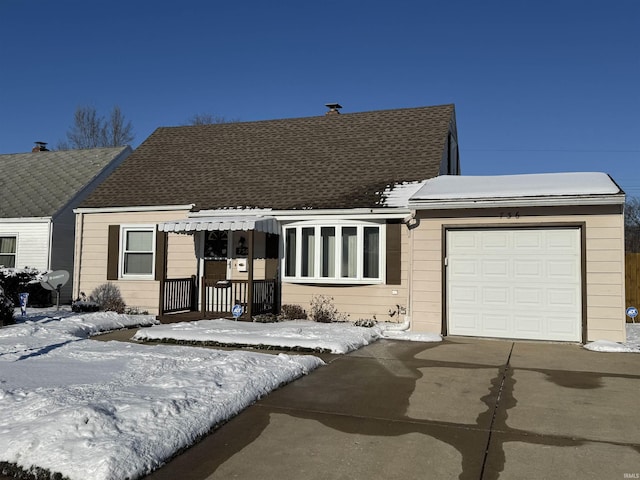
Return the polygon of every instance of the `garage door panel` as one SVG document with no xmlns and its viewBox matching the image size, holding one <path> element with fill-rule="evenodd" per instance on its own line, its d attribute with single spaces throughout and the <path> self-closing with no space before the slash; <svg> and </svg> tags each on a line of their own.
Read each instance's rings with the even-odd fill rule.
<svg viewBox="0 0 640 480">
<path fill-rule="evenodd" d="M 534 259 L 526 260 L 522 260 L 517 258 L 510 261 L 513 265 L 513 275 L 515 278 L 530 279 L 538 279 L 543 274 L 544 270 L 544 265 L 542 261 Z"/>
<path fill-rule="evenodd" d="M 483 330 L 490 334 L 493 332 L 499 334 L 509 328 L 510 319 L 508 315 L 490 314 L 485 314 L 481 316 Z"/>
<path fill-rule="evenodd" d="M 481 298 L 483 304 L 499 305 L 507 306 L 510 302 L 510 293 L 508 287 L 503 287 L 496 286 L 492 287 L 483 287 L 482 290 L 482 300 Z"/>
<path fill-rule="evenodd" d="M 485 229 L 451 230 L 447 232 L 447 311 L 448 333 L 455 335 L 461 335 L 568 341 L 581 341 L 582 298 L 580 229 L 575 228 L 523 229 Z"/>
</svg>

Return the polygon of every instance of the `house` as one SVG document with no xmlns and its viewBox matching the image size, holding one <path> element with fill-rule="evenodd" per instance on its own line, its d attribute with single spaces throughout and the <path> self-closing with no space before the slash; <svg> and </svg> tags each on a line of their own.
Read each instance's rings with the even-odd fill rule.
<svg viewBox="0 0 640 480">
<path fill-rule="evenodd" d="M 75 216 L 72 210 L 131 153 L 131 147 L 103 148 L 62 151 L 48 151 L 41 142 L 32 152 L 0 155 L 0 254 L 0 265 L 7 267 L 29 267 L 44 270 L 73 270 Z M 72 293 L 70 282 L 61 289 L 61 302 L 70 302 Z"/>
<path fill-rule="evenodd" d="M 76 209 L 77 250 L 74 289 L 88 291 L 105 282 L 117 283 L 127 304 L 155 313 L 164 321 L 231 316 L 234 307 L 247 318 L 289 304 L 308 308 L 313 295 L 331 296 L 338 310 L 352 319 L 403 320 L 407 329 L 456 335 L 581 342 L 600 339 L 625 340 L 624 316 L 623 193 L 609 176 L 599 173 L 550 174 L 489 177 L 461 176 L 454 105 L 340 114 L 338 104 L 330 104 L 328 114 L 305 118 L 158 129 Z"/>
<path fill-rule="evenodd" d="M 312 117 L 240 123 L 159 128 L 76 209 L 77 252 L 74 283 L 76 292 L 89 291 L 108 280 L 118 285 L 127 304 L 160 315 L 163 321 L 188 317 L 169 313 L 196 310 L 192 315 L 226 316 L 238 302 L 249 315 L 271 310 L 282 304 L 295 304 L 307 309 L 313 294 L 333 296 L 337 308 L 352 318 L 389 318 L 389 310 L 408 306 L 408 229 L 401 223 L 410 211 L 403 204 L 408 191 L 429 178 L 460 173 L 454 105 L 339 114 L 340 105 L 332 104 L 328 113 Z"/>
</svg>

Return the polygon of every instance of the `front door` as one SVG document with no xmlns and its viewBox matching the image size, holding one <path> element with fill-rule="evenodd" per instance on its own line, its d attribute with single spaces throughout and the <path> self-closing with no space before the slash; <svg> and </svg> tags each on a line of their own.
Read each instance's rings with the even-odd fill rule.
<svg viewBox="0 0 640 480">
<path fill-rule="evenodd" d="M 226 279 L 227 275 L 228 242 L 229 236 L 227 231 L 210 231 L 206 233 L 204 245 L 204 279 L 217 281 Z"/>
<path fill-rule="evenodd" d="M 204 260 L 204 275 L 205 279 L 217 281 L 221 280 L 225 280 L 227 275 L 227 260 Z"/>
</svg>

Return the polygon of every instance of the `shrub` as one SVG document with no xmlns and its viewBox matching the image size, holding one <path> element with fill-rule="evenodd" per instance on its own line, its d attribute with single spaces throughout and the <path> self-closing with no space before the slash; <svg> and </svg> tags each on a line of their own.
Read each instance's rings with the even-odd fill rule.
<svg viewBox="0 0 640 480">
<path fill-rule="evenodd" d="M 262 314 L 256 315 L 252 317 L 253 322 L 260 323 L 275 323 L 280 321 L 280 319 L 275 315 L 271 313 L 265 313 L 267 314 Z"/>
<path fill-rule="evenodd" d="M 309 316 L 313 321 L 323 323 L 339 322 L 347 320 L 347 315 L 339 312 L 333 303 L 334 298 L 323 295 L 313 295 L 311 301 L 310 312 Z"/>
<path fill-rule="evenodd" d="M 360 319 L 354 322 L 354 326 L 364 327 L 366 328 L 370 328 L 374 327 L 377 323 L 377 321 L 374 315 L 374 319 Z"/>
<path fill-rule="evenodd" d="M 46 272 L 34 268 L 27 267 L 19 269 L 13 268 L 0 268 L 0 286 L 5 290 L 5 296 L 9 298 L 14 305 L 19 305 L 19 294 L 24 292 L 29 293 L 28 305 L 44 307 L 52 305 L 51 296 L 52 292 L 42 287 L 40 283 L 42 277 Z"/>
<path fill-rule="evenodd" d="M 0 285 L 0 327 L 4 325 L 9 325 L 14 323 L 14 305 L 10 298 L 5 295 L 4 290 Z"/>
<path fill-rule="evenodd" d="M 80 292 L 80 297 L 72 302 L 72 311 L 77 313 L 88 312 L 94 312 L 99 311 L 100 307 L 97 302 L 91 299 L 87 298 L 84 292 Z"/>
<path fill-rule="evenodd" d="M 281 306 L 281 310 L 280 317 L 282 320 L 286 320 L 307 319 L 307 313 L 300 305 L 286 304 Z"/>
<path fill-rule="evenodd" d="M 95 288 L 90 296 L 90 300 L 95 301 L 103 311 L 113 311 L 117 313 L 124 313 L 126 305 L 122 298 L 121 293 L 118 287 L 111 283 L 105 283 Z"/>
</svg>

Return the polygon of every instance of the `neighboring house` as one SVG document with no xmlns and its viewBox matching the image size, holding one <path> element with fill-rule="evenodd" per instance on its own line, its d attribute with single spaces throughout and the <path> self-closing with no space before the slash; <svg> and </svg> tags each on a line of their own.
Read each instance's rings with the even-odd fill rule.
<svg viewBox="0 0 640 480">
<path fill-rule="evenodd" d="M 583 342 L 600 339 L 619 341 L 625 338 L 624 314 L 623 193 L 606 174 L 555 174 L 494 177 L 461 177 L 454 106 L 450 105 L 337 115 L 335 105 L 327 116 L 244 123 L 159 128 L 77 209 L 75 291 L 88 291 L 108 281 L 118 284 L 128 305 L 158 314 L 163 321 L 230 316 L 233 305 L 240 304 L 248 315 L 277 311 L 279 305 L 292 304 L 308 309 L 313 295 L 327 295 L 351 319 L 403 320 L 412 330 L 460 335 Z"/>
<path fill-rule="evenodd" d="M 37 147 L 31 153 L 0 154 L 0 265 L 7 267 L 29 267 L 44 270 L 66 270 L 71 273 L 73 269 L 75 219 L 73 209 L 132 152 L 129 147 L 60 151 L 40 151 Z M 70 282 L 61 291 L 61 302 L 70 302 L 72 287 Z"/>
</svg>

